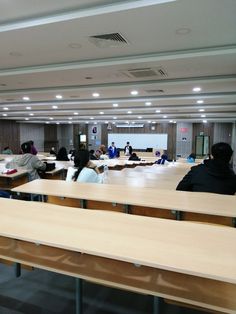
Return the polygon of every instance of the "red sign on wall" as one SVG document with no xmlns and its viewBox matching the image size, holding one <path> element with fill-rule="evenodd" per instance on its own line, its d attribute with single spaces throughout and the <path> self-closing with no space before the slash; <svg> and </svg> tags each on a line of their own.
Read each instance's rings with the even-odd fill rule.
<svg viewBox="0 0 236 314">
<path fill-rule="evenodd" d="M 180 132 L 183 133 L 187 133 L 188 132 L 188 128 L 184 127 L 182 127 L 181 129 L 180 127 Z"/>
</svg>

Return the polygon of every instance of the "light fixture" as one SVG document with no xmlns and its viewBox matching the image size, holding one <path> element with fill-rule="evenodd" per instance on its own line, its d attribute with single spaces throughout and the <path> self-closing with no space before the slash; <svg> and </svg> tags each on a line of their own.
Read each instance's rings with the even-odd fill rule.
<svg viewBox="0 0 236 314">
<path fill-rule="evenodd" d="M 3 110 L 9 110 L 9 108 L 8 107 L 4 107 Z"/>
<path fill-rule="evenodd" d="M 138 116 L 138 119 L 142 119 L 142 116 Z"/>
<path fill-rule="evenodd" d="M 161 112 L 161 110 L 157 110 L 154 112 L 159 113 Z"/>
<path fill-rule="evenodd" d="M 204 114 L 202 114 L 201 117 L 204 118 L 207 116 Z"/>
<path fill-rule="evenodd" d="M 114 120 L 118 118 L 117 117 L 113 117 Z"/>
<path fill-rule="evenodd" d="M 102 111 L 100 112 L 98 113 L 102 115 L 105 113 Z"/>
<path fill-rule="evenodd" d="M 57 100 L 58 99 L 62 99 L 63 98 L 61 94 L 60 96 L 59 94 L 55 96 Z"/>
<path fill-rule="evenodd" d="M 94 122 L 95 125 L 97 125 L 97 122 Z"/>
<path fill-rule="evenodd" d="M 89 122 L 87 121 L 84 123 L 89 124 Z"/>
<path fill-rule="evenodd" d="M 112 122 L 112 124 L 115 124 L 115 122 Z"/>
<path fill-rule="evenodd" d="M 105 124 L 108 124 L 108 121 L 105 121 Z"/>
<path fill-rule="evenodd" d="M 57 122 L 55 123 L 58 125 L 61 123 Z"/>
<path fill-rule="evenodd" d="M 90 117 L 91 120 L 95 119 L 93 118 L 95 117 Z"/>
<path fill-rule="evenodd" d="M 204 110 L 206 109 L 200 109 L 197 111 L 202 112 L 206 111 Z"/>
<path fill-rule="evenodd" d="M 54 105 L 51 107 L 54 109 L 58 109 L 58 106 Z"/>
<path fill-rule="evenodd" d="M 22 99 L 26 101 L 29 101 L 31 99 L 27 96 L 24 96 Z"/>
<path fill-rule="evenodd" d="M 31 113 L 28 115 L 33 116 L 34 116 L 34 113 Z"/>
<path fill-rule="evenodd" d="M 49 124 L 48 120 L 47 122 L 44 123 Z"/>
<path fill-rule="evenodd" d="M 26 121 L 30 120 L 28 119 L 30 118 L 25 118 Z"/>
<path fill-rule="evenodd" d="M 165 116 L 164 114 L 163 118 L 167 118 L 166 114 Z"/>
<path fill-rule="evenodd" d="M 51 117 L 48 119 L 53 120 L 55 119 Z"/>
<path fill-rule="evenodd" d="M 5 117 L 8 115 L 4 113 L 4 114 L 1 115 Z"/>
<path fill-rule="evenodd" d="M 173 123 L 173 120 L 169 120 L 170 123 Z"/>
<path fill-rule="evenodd" d="M 156 124 L 156 122 L 154 121 L 152 121 L 152 124 Z"/>
<path fill-rule="evenodd" d="M 150 119 L 149 121 L 146 122 L 151 123 Z"/>
<path fill-rule="evenodd" d="M 72 122 L 70 121 L 67 123 L 72 124 Z"/>
<path fill-rule="evenodd" d="M 94 97 L 99 97 L 101 95 L 99 93 L 95 92 L 91 95 Z"/>
<path fill-rule="evenodd" d="M 200 92 L 202 90 L 201 87 L 194 87 L 193 90 L 193 92 Z"/>
<path fill-rule="evenodd" d="M 27 110 L 31 110 L 31 107 L 29 106 L 26 107 Z"/>
<path fill-rule="evenodd" d="M 72 117 L 67 118 L 70 120 L 72 120 Z"/>
<path fill-rule="evenodd" d="M 118 107 L 119 106 L 116 102 L 115 104 L 114 102 L 113 107 Z"/>
<path fill-rule="evenodd" d="M 128 114 L 132 114 L 132 111 L 127 111 Z"/>
<path fill-rule="evenodd" d="M 74 112 L 74 115 L 78 115 L 78 112 Z"/>
<path fill-rule="evenodd" d="M 206 123 L 207 123 L 207 120 L 204 120 L 201 122 Z"/>
<path fill-rule="evenodd" d="M 138 95 L 138 91 L 137 90 L 133 90 L 129 93 L 134 96 L 137 95 Z"/>
<path fill-rule="evenodd" d="M 150 102 L 145 102 L 146 107 L 147 106 L 151 106 L 153 104 Z"/>
<path fill-rule="evenodd" d="M 197 100 L 197 104 L 203 104 L 204 102 L 204 100 Z"/>
</svg>

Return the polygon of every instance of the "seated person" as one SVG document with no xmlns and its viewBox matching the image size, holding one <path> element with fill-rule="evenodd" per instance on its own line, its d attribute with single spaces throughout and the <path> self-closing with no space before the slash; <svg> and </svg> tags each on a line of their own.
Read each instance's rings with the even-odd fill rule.
<svg viewBox="0 0 236 314">
<path fill-rule="evenodd" d="M 75 164 L 75 168 L 69 167 L 68 170 L 66 181 L 74 181 L 81 182 L 98 183 L 102 183 L 103 179 L 103 175 L 98 173 L 97 167 L 89 160 L 89 152 L 86 150 L 82 150 L 84 151 L 79 151 L 77 155 L 76 154 L 74 162 Z"/>
<path fill-rule="evenodd" d="M 31 146 L 31 154 L 36 155 L 37 155 L 38 152 L 35 146 L 34 147 L 34 143 L 31 139 L 29 142 Z"/>
<path fill-rule="evenodd" d="M 39 158 L 31 153 L 31 146 L 30 142 L 26 142 L 21 145 L 21 150 L 23 155 L 17 156 L 11 160 L 11 161 L 6 164 L 6 168 L 17 168 L 21 167 L 29 172 L 29 180 L 31 181 L 40 178 L 38 171 L 39 170 L 45 171 L 46 169 L 46 163 L 42 162 Z"/>
<path fill-rule="evenodd" d="M 65 147 L 61 147 L 58 152 L 56 159 L 56 160 L 61 161 L 69 161 L 69 160 L 66 148 Z"/>
<path fill-rule="evenodd" d="M 138 161 L 142 160 L 137 156 L 137 154 L 133 152 L 129 158 L 128 160 Z"/>
<path fill-rule="evenodd" d="M 191 169 L 179 183 L 176 189 L 179 190 L 186 191 L 207 192 L 232 195 L 236 193 L 236 176 L 234 172 L 231 168 L 229 164 L 231 158 L 233 153 L 231 146 L 229 144 L 222 142 L 215 144 L 211 147 L 211 152 L 213 159 L 204 160 L 203 164 L 198 165 L 191 168 Z"/>
<path fill-rule="evenodd" d="M 196 155 L 197 154 L 191 153 L 187 158 L 187 162 L 191 163 L 195 163 Z"/>
<path fill-rule="evenodd" d="M 52 147 L 50 151 L 50 155 L 52 155 L 56 156 L 57 155 L 54 147 Z"/>
<path fill-rule="evenodd" d="M 168 160 L 167 162 L 168 156 L 166 154 L 162 154 L 164 155 L 161 155 L 161 159 L 159 159 L 154 163 L 163 165 L 165 164 L 168 164 Z"/>
<path fill-rule="evenodd" d="M 90 150 L 89 154 L 90 160 L 100 160 L 100 157 L 102 153 L 100 150 L 96 150 L 92 155 Z"/>
<path fill-rule="evenodd" d="M 2 154 L 10 155 L 13 154 L 12 150 L 8 147 L 10 146 L 8 146 L 4 148 L 2 152 Z"/>
<path fill-rule="evenodd" d="M 103 153 L 101 154 L 106 155 L 106 147 L 103 143 L 101 146 L 100 144 L 99 150 Z"/>
</svg>

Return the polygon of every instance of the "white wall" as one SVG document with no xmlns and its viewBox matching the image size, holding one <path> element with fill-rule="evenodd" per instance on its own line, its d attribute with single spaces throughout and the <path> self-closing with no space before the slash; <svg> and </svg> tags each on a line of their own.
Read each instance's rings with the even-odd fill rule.
<svg viewBox="0 0 236 314">
<path fill-rule="evenodd" d="M 21 123 L 20 126 L 20 144 L 21 144 L 30 140 L 34 141 L 34 144 L 36 148 L 39 152 L 42 151 L 44 151 L 44 125 L 34 124 Z"/>
</svg>

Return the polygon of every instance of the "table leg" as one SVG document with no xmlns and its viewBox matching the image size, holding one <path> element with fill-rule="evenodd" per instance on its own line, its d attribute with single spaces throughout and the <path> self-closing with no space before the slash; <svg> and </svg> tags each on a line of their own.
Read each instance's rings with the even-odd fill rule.
<svg viewBox="0 0 236 314">
<path fill-rule="evenodd" d="M 76 301 L 76 314 L 82 314 L 83 308 L 82 309 L 83 301 L 83 297 L 82 292 L 83 294 L 82 287 L 83 280 L 79 278 L 76 278 L 76 297 L 75 295 Z"/>
</svg>

